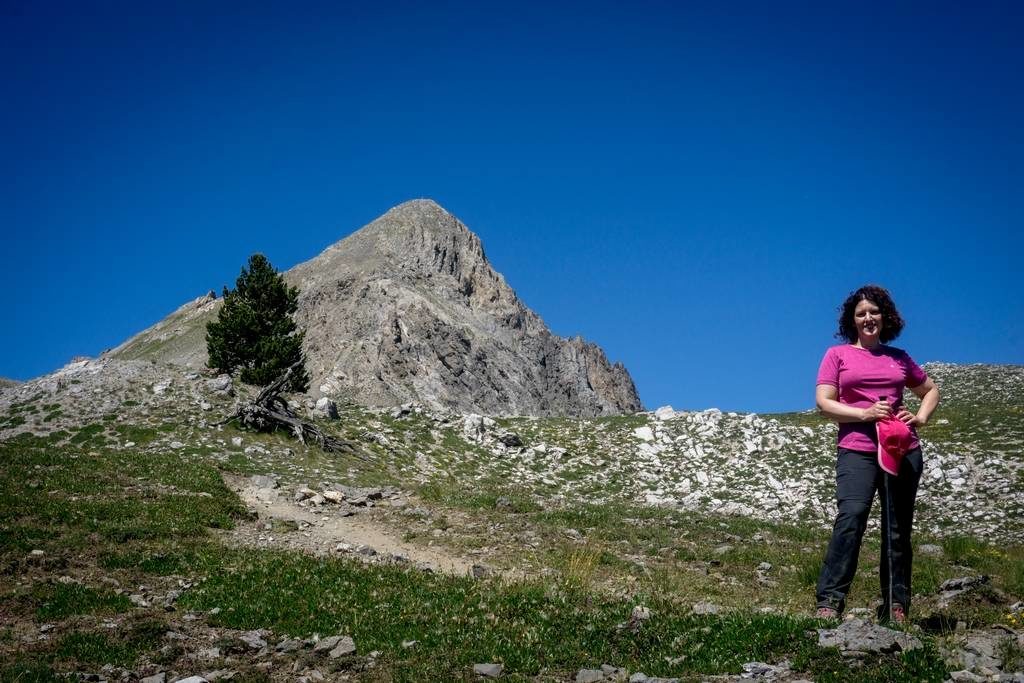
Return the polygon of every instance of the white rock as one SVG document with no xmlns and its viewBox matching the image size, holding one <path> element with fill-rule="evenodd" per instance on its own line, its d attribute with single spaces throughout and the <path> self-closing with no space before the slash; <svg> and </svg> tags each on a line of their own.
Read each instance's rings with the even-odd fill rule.
<svg viewBox="0 0 1024 683">
<path fill-rule="evenodd" d="M 474 664 L 473 670 L 476 675 L 488 678 L 496 678 L 501 675 L 503 668 L 502 664 L 492 663 L 482 663 L 478 664 Z"/>
<path fill-rule="evenodd" d="M 650 426 L 644 426 L 634 429 L 634 436 L 644 441 L 650 441 L 654 440 L 654 435 Z"/>
<path fill-rule="evenodd" d="M 330 419 L 337 419 L 339 415 L 336 403 L 332 400 L 325 396 L 318 399 L 315 405 L 316 412 Z"/>
<path fill-rule="evenodd" d="M 329 652 L 329 657 L 333 659 L 352 654 L 356 652 L 356 646 L 353 639 L 348 636 L 344 636 L 339 641 L 335 647 Z"/>
<path fill-rule="evenodd" d="M 672 419 L 676 416 L 676 412 L 671 405 L 667 405 L 659 408 L 654 412 L 656 419 L 661 420 L 668 420 Z"/>
</svg>

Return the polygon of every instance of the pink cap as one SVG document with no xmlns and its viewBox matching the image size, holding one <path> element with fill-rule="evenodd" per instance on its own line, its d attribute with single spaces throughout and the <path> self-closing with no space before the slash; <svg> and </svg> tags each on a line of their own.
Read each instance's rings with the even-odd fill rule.
<svg viewBox="0 0 1024 683">
<path fill-rule="evenodd" d="M 878 464 L 885 471 L 894 476 L 898 475 L 901 461 L 912 443 L 912 435 L 908 426 L 896 418 L 890 417 L 886 419 L 877 421 L 876 426 L 878 438 Z"/>
</svg>

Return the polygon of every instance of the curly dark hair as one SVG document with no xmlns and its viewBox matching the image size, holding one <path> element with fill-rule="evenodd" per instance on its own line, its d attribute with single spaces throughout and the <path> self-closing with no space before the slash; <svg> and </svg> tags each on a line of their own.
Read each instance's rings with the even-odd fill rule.
<svg viewBox="0 0 1024 683">
<path fill-rule="evenodd" d="M 897 338 L 906 324 L 898 311 L 888 291 L 883 287 L 876 285 L 866 285 L 851 293 L 839 308 L 838 331 L 835 335 L 837 339 L 845 339 L 852 344 L 857 341 L 858 335 L 854 321 L 854 312 L 858 303 L 863 300 L 871 301 L 879 307 L 882 317 L 882 325 L 879 338 L 882 343 L 886 343 Z"/>
</svg>

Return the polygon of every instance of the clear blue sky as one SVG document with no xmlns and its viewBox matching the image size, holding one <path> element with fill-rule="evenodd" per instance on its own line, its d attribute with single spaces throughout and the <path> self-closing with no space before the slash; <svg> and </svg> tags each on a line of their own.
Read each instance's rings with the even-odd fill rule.
<svg viewBox="0 0 1024 683">
<path fill-rule="evenodd" d="M 480 235 L 493 265 L 557 334 L 594 340 L 631 371 L 646 407 L 769 411 L 804 409 L 812 404 L 814 372 L 835 328 L 835 309 L 848 292 L 867 281 L 889 286 L 909 323 L 898 344 L 923 361 L 1024 363 L 1024 86 L 1024 5 L 1018 2 L 944 3 L 418 3 L 63 2 L 0 0 L 0 222 L 3 247 L 0 376 L 26 379 L 56 369 L 76 354 L 95 355 L 162 318 L 185 301 L 233 282 L 249 253 L 262 250 L 280 270 L 302 262 L 405 199 L 432 197 Z"/>
</svg>

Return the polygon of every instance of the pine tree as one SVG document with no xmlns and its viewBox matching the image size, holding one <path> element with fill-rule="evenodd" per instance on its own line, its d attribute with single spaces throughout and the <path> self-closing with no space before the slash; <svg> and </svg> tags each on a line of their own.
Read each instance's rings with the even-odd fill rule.
<svg viewBox="0 0 1024 683">
<path fill-rule="evenodd" d="M 306 391 L 309 379 L 305 370 L 301 347 L 303 338 L 292 318 L 297 309 L 298 289 L 287 285 L 263 254 L 252 254 L 237 280 L 235 290 L 224 289 L 224 303 L 218 314 L 218 320 L 208 323 L 206 334 L 210 367 L 229 373 L 241 367 L 241 380 L 249 384 L 261 386 L 267 385 L 284 373 L 290 365 L 299 363 L 287 388 L 293 391 Z"/>
</svg>

